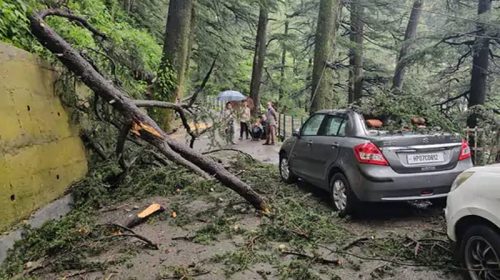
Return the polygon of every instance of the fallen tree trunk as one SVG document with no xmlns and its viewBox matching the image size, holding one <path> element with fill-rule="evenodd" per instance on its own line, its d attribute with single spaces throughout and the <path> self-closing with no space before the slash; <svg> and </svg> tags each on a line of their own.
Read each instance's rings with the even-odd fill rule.
<svg viewBox="0 0 500 280">
<path fill-rule="evenodd" d="M 56 16 L 75 21 L 92 32 L 95 36 L 105 38 L 104 34 L 95 29 L 83 18 L 73 15 L 69 11 L 61 9 L 49 9 L 33 13 L 30 17 L 30 26 L 33 34 L 43 46 L 53 53 L 57 58 L 87 86 L 122 114 L 124 118 L 130 122 L 132 132 L 156 148 L 170 160 L 186 167 L 206 178 L 213 176 L 223 184 L 243 197 L 257 209 L 265 212 L 269 211 L 266 201 L 254 191 L 251 187 L 229 172 L 223 166 L 209 158 L 182 144 L 174 141 L 144 112 L 135 104 L 134 100 L 125 95 L 103 76 L 66 41 L 45 22 L 45 18 L 49 16 Z"/>
</svg>

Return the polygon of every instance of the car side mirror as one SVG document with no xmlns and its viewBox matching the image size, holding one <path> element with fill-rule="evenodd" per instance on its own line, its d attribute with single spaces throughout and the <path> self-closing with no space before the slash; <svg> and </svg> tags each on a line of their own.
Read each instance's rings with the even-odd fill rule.
<svg viewBox="0 0 500 280">
<path fill-rule="evenodd" d="M 292 132 L 292 136 L 299 138 L 300 138 L 300 129 L 296 129 L 296 130 Z"/>
</svg>

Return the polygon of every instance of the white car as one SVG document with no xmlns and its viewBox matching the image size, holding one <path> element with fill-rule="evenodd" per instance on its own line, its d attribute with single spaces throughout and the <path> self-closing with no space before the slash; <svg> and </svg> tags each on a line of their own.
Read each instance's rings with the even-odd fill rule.
<svg viewBox="0 0 500 280">
<path fill-rule="evenodd" d="M 500 280 L 500 164 L 470 168 L 459 175 L 453 184 L 447 200 L 446 216 L 448 236 L 457 243 L 457 255 L 464 269 L 464 275 L 466 279 L 477 280 Z"/>
</svg>

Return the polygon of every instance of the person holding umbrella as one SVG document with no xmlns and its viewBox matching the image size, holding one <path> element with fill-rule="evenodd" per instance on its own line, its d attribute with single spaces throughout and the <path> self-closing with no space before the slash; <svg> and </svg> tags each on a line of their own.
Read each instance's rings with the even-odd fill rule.
<svg viewBox="0 0 500 280">
<path fill-rule="evenodd" d="M 225 107 L 222 113 L 222 120 L 226 126 L 225 130 L 226 134 L 225 136 L 227 143 L 235 144 L 233 140 L 234 138 L 234 125 L 235 113 L 231 102 L 237 102 L 242 101 L 248 98 L 238 91 L 229 90 L 225 90 L 227 91 L 220 92 L 217 97 L 218 100 L 226 103 Z"/>
<path fill-rule="evenodd" d="M 226 142 L 229 144 L 235 144 L 233 140 L 234 138 L 234 119 L 235 117 L 231 102 L 227 102 L 225 106 L 225 108 L 222 114 L 222 121 L 225 122 L 226 127 L 225 130 L 225 134 Z"/>
</svg>

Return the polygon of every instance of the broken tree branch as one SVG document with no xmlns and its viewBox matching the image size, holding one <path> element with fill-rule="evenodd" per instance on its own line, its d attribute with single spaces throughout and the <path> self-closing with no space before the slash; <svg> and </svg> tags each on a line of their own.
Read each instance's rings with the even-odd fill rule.
<svg viewBox="0 0 500 280">
<path fill-rule="evenodd" d="M 309 259 L 315 262 L 317 262 L 321 264 L 330 264 L 339 265 L 341 264 L 340 260 L 336 259 L 332 260 L 316 256 L 312 256 L 305 254 L 297 252 L 289 251 L 283 251 L 282 254 L 287 255 L 293 255 L 298 257 L 301 258 Z"/>
<path fill-rule="evenodd" d="M 254 157 L 251 155 L 247 153 L 237 149 L 229 148 L 225 148 L 221 149 L 218 149 L 205 152 L 204 152 L 201 154 L 206 155 L 220 152 L 229 151 L 236 152 L 241 154 L 245 156 L 254 161 L 255 161 Z"/>
<path fill-rule="evenodd" d="M 129 124 L 131 123 L 125 124 L 123 128 L 121 129 L 119 134 L 118 137 L 116 149 L 116 154 L 118 158 L 119 163 L 125 173 L 128 172 L 130 165 L 126 163 L 126 161 L 123 154 L 124 149 L 126 140 L 128 135 L 131 128 L 131 124 Z"/>
<path fill-rule="evenodd" d="M 184 166 L 198 174 L 206 178 L 213 176 L 227 187 L 233 190 L 243 197 L 256 208 L 266 213 L 270 211 L 266 201 L 247 184 L 231 173 L 220 164 L 181 143 L 174 141 L 144 112 L 134 103 L 132 99 L 119 90 L 112 82 L 106 79 L 93 68 L 91 64 L 82 57 L 72 46 L 50 27 L 44 18 L 48 16 L 58 16 L 81 22 L 84 26 L 96 34 L 102 34 L 94 28 L 84 19 L 73 15 L 66 10 L 56 9 L 50 9 L 39 12 L 35 12 L 29 16 L 31 32 L 42 45 L 50 51 L 72 72 L 87 86 L 106 101 L 126 119 L 133 124 L 131 131 L 154 147 L 170 160 Z"/>
<path fill-rule="evenodd" d="M 134 237 L 144 242 L 150 246 L 151 247 L 157 250 L 160 249 L 158 245 L 142 235 L 138 234 L 133 230 L 127 227 L 114 223 L 105 223 L 107 224 L 103 224 L 103 226 L 112 227 L 114 227 L 130 233 L 131 234 L 119 234 L 115 236 L 121 237 L 119 236 L 128 237 Z"/>
<path fill-rule="evenodd" d="M 450 98 L 442 102 L 435 104 L 433 105 L 436 106 L 442 106 L 448 103 L 461 98 L 464 97 L 466 97 L 469 93 L 469 91 L 467 91 L 461 94 Z"/>
<path fill-rule="evenodd" d="M 107 39 L 106 35 L 95 28 L 85 19 L 81 17 L 72 14 L 70 10 L 64 9 L 47 9 L 40 12 L 36 14 L 42 19 L 43 19 L 48 16 L 58 16 L 66 18 L 71 21 L 76 22 L 78 23 L 91 32 L 96 36 L 100 37 L 103 39 Z"/>
<path fill-rule="evenodd" d="M 217 54 L 213 61 L 209 70 L 207 74 L 201 84 L 195 92 L 191 97 L 189 103 L 188 102 L 188 107 L 191 108 L 194 104 L 198 96 L 204 89 L 215 67 L 218 56 L 218 54 Z"/>
<path fill-rule="evenodd" d="M 180 105 L 172 103 L 159 101 L 149 100 L 135 100 L 134 102 L 136 106 L 141 107 L 157 107 L 162 108 L 173 109 L 178 113 L 183 125 L 187 132 L 191 137 L 190 146 L 190 148 L 193 148 L 194 144 L 195 139 L 196 140 L 197 136 L 192 130 L 188 122 L 183 106 L 187 106 L 185 105 Z"/>
<path fill-rule="evenodd" d="M 100 145 L 93 140 L 87 133 L 83 132 L 80 135 L 81 138 L 84 144 L 91 148 L 100 156 L 102 160 L 107 160 L 108 158 L 108 157 Z"/>
<path fill-rule="evenodd" d="M 346 251 L 353 247 L 359 245 L 357 244 L 362 243 L 368 240 L 370 240 L 370 238 L 366 237 L 361 237 L 351 242 L 343 247 L 342 250 Z"/>
</svg>

